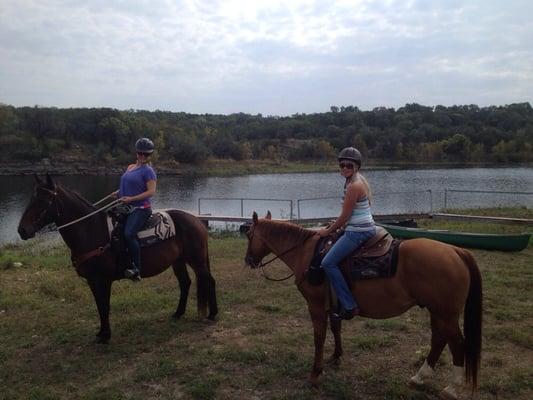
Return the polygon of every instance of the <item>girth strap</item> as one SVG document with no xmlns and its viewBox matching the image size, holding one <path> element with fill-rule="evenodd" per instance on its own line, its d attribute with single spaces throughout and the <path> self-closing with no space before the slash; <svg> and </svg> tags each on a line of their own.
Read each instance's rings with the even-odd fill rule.
<svg viewBox="0 0 533 400">
<path fill-rule="evenodd" d="M 111 247 L 110 243 L 107 243 L 106 245 L 82 254 L 78 256 L 71 255 L 71 259 L 73 264 L 75 268 L 79 267 L 88 260 L 94 257 L 98 257 L 102 255 Z"/>
</svg>

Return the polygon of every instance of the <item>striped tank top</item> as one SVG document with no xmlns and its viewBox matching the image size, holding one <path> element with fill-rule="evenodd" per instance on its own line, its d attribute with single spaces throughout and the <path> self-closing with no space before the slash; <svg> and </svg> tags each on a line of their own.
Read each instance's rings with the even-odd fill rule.
<svg viewBox="0 0 533 400">
<path fill-rule="evenodd" d="M 365 196 L 356 202 L 355 206 L 352 211 L 352 213 L 347 222 L 345 228 L 346 231 L 370 231 L 375 229 L 375 224 L 372 216 L 369 199 Z M 345 186 L 343 197 L 343 201 L 346 194 L 346 188 Z"/>
</svg>

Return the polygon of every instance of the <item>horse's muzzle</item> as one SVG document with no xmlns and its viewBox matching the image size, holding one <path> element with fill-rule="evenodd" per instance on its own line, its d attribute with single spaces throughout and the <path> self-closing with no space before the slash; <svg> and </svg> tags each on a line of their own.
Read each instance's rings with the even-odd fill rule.
<svg viewBox="0 0 533 400">
<path fill-rule="evenodd" d="M 35 232 L 28 232 L 24 227 L 20 227 L 19 225 L 18 232 L 22 240 L 26 240 L 35 237 Z"/>
<path fill-rule="evenodd" d="M 252 268 L 252 269 L 257 268 L 260 266 L 260 263 L 256 263 L 252 256 L 248 256 L 250 255 L 246 256 L 244 260 L 246 264 L 247 265 Z"/>
</svg>

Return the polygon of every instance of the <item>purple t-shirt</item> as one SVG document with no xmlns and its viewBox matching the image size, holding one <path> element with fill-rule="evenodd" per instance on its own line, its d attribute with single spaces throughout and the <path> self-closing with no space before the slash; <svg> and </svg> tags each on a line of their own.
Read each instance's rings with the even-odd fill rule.
<svg viewBox="0 0 533 400">
<path fill-rule="evenodd" d="M 156 180 L 156 174 L 154 170 L 151 166 L 145 164 L 126 171 L 122 176 L 120 182 L 119 197 L 128 196 L 135 196 L 148 190 L 147 186 L 147 182 L 151 180 Z M 147 199 L 132 202 L 128 204 L 136 207 L 147 208 L 151 208 L 151 198 L 145 198 Z"/>
</svg>

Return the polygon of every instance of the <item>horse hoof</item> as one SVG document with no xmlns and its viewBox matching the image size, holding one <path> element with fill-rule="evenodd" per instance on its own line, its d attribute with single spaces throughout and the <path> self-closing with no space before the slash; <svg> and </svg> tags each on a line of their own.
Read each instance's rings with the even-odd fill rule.
<svg viewBox="0 0 533 400">
<path fill-rule="evenodd" d="M 108 344 L 110 339 L 109 337 L 105 337 L 97 336 L 94 342 L 97 344 Z"/>
<path fill-rule="evenodd" d="M 327 364 L 331 366 L 336 367 L 340 366 L 341 362 L 341 357 L 337 357 L 331 356 L 326 362 Z"/>
<path fill-rule="evenodd" d="M 309 379 L 309 383 L 310 387 L 314 389 L 318 389 L 319 387 L 319 383 L 317 379 Z"/>
<path fill-rule="evenodd" d="M 207 319 L 213 322 L 216 322 L 216 314 L 209 314 L 207 317 Z"/>
<path fill-rule="evenodd" d="M 440 399 L 445 400 L 456 400 L 458 399 L 458 395 L 455 389 L 447 387 L 448 388 L 446 388 L 440 392 L 439 397 Z"/>
<path fill-rule="evenodd" d="M 173 315 L 172 313 L 171 320 L 174 321 L 178 321 L 183 315 L 183 313 L 174 313 Z"/>
<path fill-rule="evenodd" d="M 422 381 L 418 379 L 413 376 L 413 377 L 410 378 L 408 382 L 408 386 L 412 388 L 417 389 L 422 387 L 426 384 Z"/>
<path fill-rule="evenodd" d="M 106 344 L 108 343 L 112 333 L 100 330 L 96 335 L 95 343 L 100 344 Z"/>
</svg>

